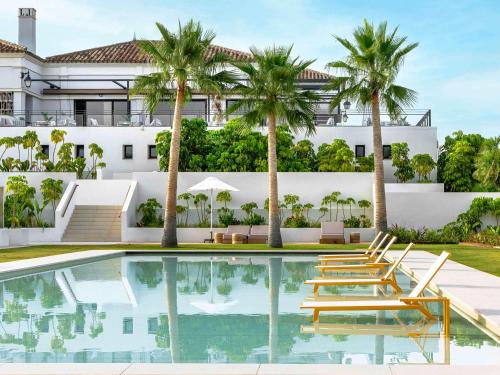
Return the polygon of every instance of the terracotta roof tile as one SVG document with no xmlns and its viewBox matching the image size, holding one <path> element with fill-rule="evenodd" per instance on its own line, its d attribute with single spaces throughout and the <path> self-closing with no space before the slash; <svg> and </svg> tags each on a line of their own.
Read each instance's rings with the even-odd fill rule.
<svg viewBox="0 0 500 375">
<path fill-rule="evenodd" d="M 63 54 L 47 57 L 45 62 L 54 63 L 122 63 L 143 64 L 149 62 L 148 56 L 142 52 L 135 41 L 128 41 L 120 43 Z M 236 50 L 216 45 L 211 45 L 207 53 L 207 58 L 218 52 L 223 52 L 236 60 L 245 61 L 251 61 L 252 58 L 250 53 Z M 333 78 L 328 74 L 310 69 L 304 72 L 302 79 L 311 80 L 320 80 Z"/>
<path fill-rule="evenodd" d="M 0 40 L 0 53 L 22 53 L 27 51 L 26 47 L 17 44 L 1 39 Z"/>
<path fill-rule="evenodd" d="M 24 53 L 28 55 L 32 56 L 41 61 L 44 61 L 44 59 L 37 55 L 27 50 L 27 48 L 21 45 L 14 43 L 1 39 L 0 40 L 0 53 Z"/>
</svg>

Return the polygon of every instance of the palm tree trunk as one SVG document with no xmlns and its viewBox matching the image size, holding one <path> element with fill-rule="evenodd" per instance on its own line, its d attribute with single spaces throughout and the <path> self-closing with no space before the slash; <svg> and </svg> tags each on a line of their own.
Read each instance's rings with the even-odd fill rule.
<svg viewBox="0 0 500 375">
<path fill-rule="evenodd" d="M 271 248 L 281 248 L 283 247 L 280 229 L 279 207 L 278 200 L 277 162 L 276 143 L 276 119 L 274 114 L 270 114 L 268 117 L 268 171 L 269 175 L 268 178 L 269 200 L 269 238 L 268 243 Z"/>
<path fill-rule="evenodd" d="M 176 99 L 171 142 L 170 147 L 167 188 L 166 201 L 166 206 L 163 237 L 162 236 L 161 247 L 177 247 L 176 224 L 177 187 L 178 170 L 180 146 L 180 139 L 182 115 L 182 110 L 185 94 L 185 89 L 183 85 L 179 85 L 177 89 Z"/>
<path fill-rule="evenodd" d="M 374 212 L 375 230 L 377 234 L 380 231 L 387 232 L 387 222 L 386 203 L 384 177 L 383 156 L 382 138 L 380 120 L 380 113 L 379 92 L 374 92 L 371 99 L 372 115 L 372 122 L 374 158 L 375 179 L 374 184 L 375 203 Z"/>
</svg>

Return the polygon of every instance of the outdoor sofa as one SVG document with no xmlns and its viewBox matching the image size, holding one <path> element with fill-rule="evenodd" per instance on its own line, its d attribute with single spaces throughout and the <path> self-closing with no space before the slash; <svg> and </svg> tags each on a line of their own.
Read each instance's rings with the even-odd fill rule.
<svg viewBox="0 0 500 375">
<path fill-rule="evenodd" d="M 215 240 L 215 243 L 220 243 L 229 244 L 233 243 L 233 239 L 237 239 L 238 242 L 243 241 L 240 243 L 247 243 L 250 230 L 250 225 L 229 225 L 226 230 L 226 232 L 216 232 L 214 236 Z"/>
<path fill-rule="evenodd" d="M 344 229 L 344 223 L 340 222 L 321 222 L 321 230 L 319 244 L 345 244 Z"/>
<path fill-rule="evenodd" d="M 268 232 L 269 228 L 268 225 L 252 225 L 249 236 L 248 237 L 248 243 L 251 244 L 264 244 L 268 242 Z"/>
</svg>

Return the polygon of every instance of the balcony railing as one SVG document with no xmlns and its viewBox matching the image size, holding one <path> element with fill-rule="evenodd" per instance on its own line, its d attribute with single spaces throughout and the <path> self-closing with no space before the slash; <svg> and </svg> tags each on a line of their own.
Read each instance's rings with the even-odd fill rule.
<svg viewBox="0 0 500 375">
<path fill-rule="evenodd" d="M 51 127 L 77 126 L 100 127 L 139 127 L 144 126 L 171 127 L 174 115 L 172 111 L 166 112 L 158 112 L 153 114 L 143 111 L 132 111 L 128 113 L 118 112 L 109 112 L 99 113 L 87 111 L 74 112 L 70 111 L 15 111 L 8 114 L 0 114 L 0 126 L 23 127 L 28 126 Z M 367 112 L 351 111 L 331 114 L 326 110 L 319 109 L 315 112 L 314 121 L 317 127 L 331 127 L 372 126 L 371 114 Z M 409 110 L 397 119 L 392 118 L 386 113 L 381 113 L 381 126 L 408 126 L 431 127 L 431 110 Z M 240 116 L 237 114 L 226 116 L 216 112 L 198 111 L 183 111 L 183 118 L 199 118 L 207 121 L 209 126 L 223 126 L 227 120 Z"/>
</svg>

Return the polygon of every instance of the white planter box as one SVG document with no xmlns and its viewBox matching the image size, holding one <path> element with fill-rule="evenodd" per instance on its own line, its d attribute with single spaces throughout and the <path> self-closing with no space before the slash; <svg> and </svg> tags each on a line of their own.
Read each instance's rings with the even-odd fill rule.
<svg viewBox="0 0 500 375">
<path fill-rule="evenodd" d="M 129 227 L 122 231 L 122 241 L 135 243 L 160 242 L 163 232 L 163 228 L 147 228 Z M 320 232 L 320 228 L 281 228 L 282 240 L 286 243 L 319 243 Z M 177 228 L 177 238 L 179 243 L 203 243 L 204 239 L 210 238 L 210 228 Z M 346 228 L 344 232 L 347 244 L 349 241 L 349 232 L 359 232 L 361 237 L 361 241 L 366 242 L 372 241 L 374 236 L 374 228 Z M 224 232 L 226 228 L 214 228 L 214 232 Z"/>
<path fill-rule="evenodd" d="M 44 242 L 58 242 L 61 240 L 59 231 L 55 228 L 51 227 L 49 228 L 28 228 L 29 242 L 30 244 Z"/>
<path fill-rule="evenodd" d="M 122 231 L 122 241 L 125 242 L 137 243 L 160 242 L 163 234 L 163 228 L 151 228 L 129 227 Z M 210 228 L 177 228 L 177 238 L 179 243 L 203 243 L 204 239 L 210 238 Z M 224 228 L 215 228 L 214 232 L 221 229 Z"/>
<path fill-rule="evenodd" d="M 29 229 L 27 228 L 21 228 L 17 229 L 6 229 L 8 233 L 9 241 L 9 246 L 21 246 L 28 245 L 29 243 Z"/>
</svg>

